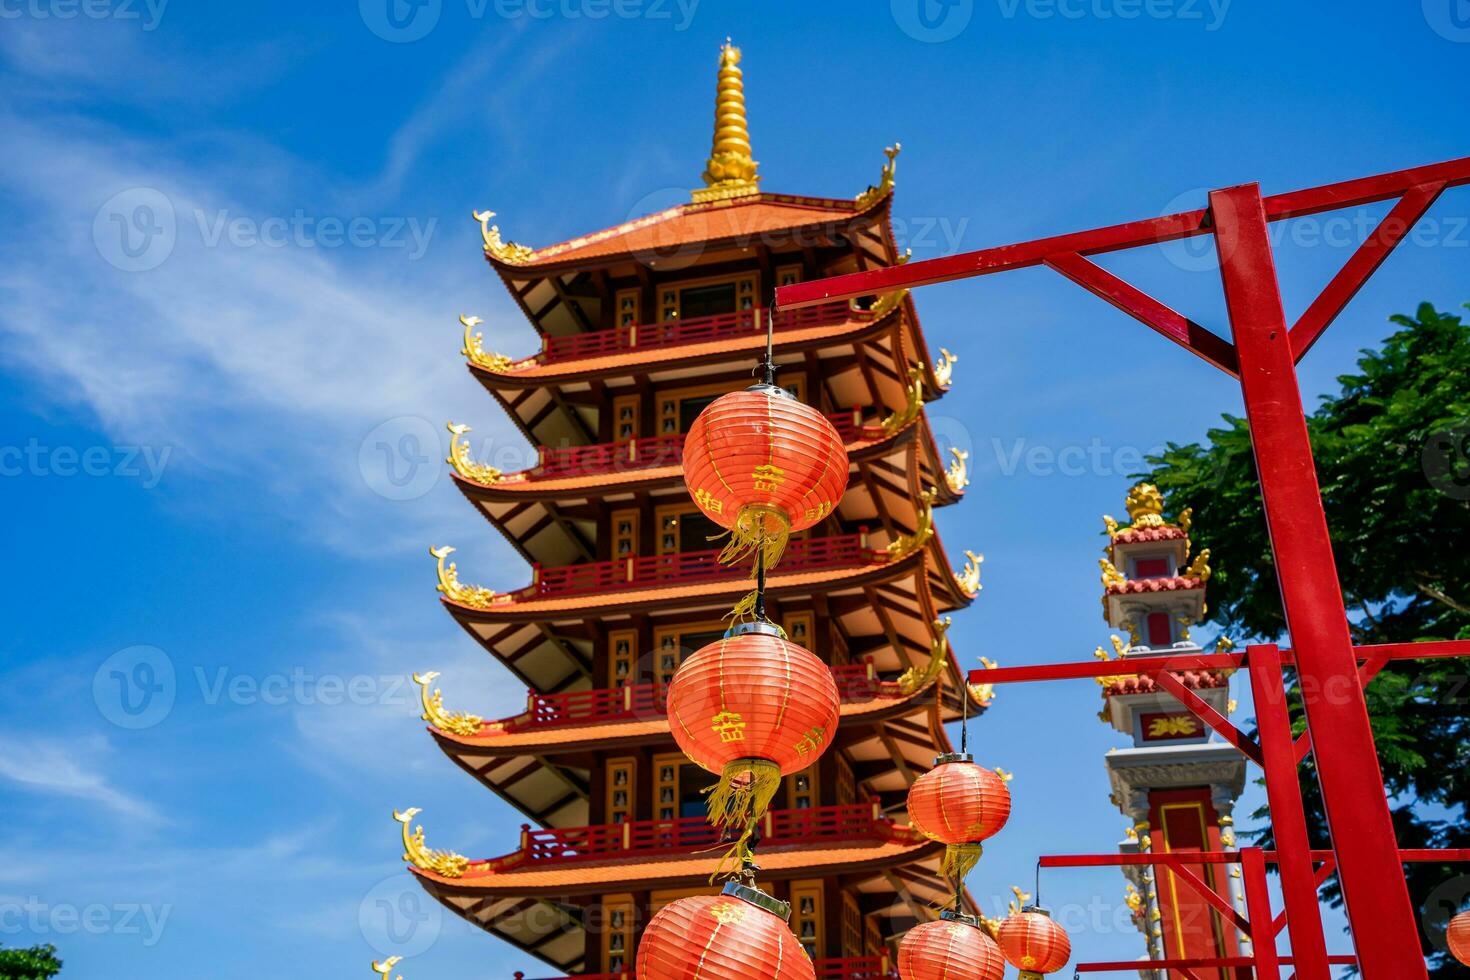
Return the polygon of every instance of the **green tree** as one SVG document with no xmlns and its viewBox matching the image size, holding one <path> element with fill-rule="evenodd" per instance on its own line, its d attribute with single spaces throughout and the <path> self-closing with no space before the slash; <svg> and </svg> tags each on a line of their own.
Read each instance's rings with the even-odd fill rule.
<svg viewBox="0 0 1470 980">
<path fill-rule="evenodd" d="M 1394 316 L 1398 329 L 1375 350 L 1362 351 L 1355 373 L 1339 376 L 1339 386 L 1307 419 L 1338 570 L 1357 644 L 1470 637 L 1470 326 L 1423 303 L 1414 317 Z M 1465 818 L 1470 797 L 1470 664 L 1463 660 L 1396 661 L 1373 681 L 1366 694 L 1401 847 L 1470 847 Z M 1163 491 L 1172 509 L 1190 505 L 1217 569 L 1209 588 L 1214 621 L 1233 637 L 1275 640 L 1286 630 L 1245 419 L 1226 415 L 1224 427 L 1207 432 L 1207 445 L 1168 445 L 1145 476 Z M 1466 976 L 1443 952 L 1443 927 L 1450 914 L 1470 904 L 1470 866 L 1409 865 L 1410 892 L 1421 913 L 1421 938 L 1439 976 Z M 1302 775 L 1316 847 L 1326 844 L 1326 823 L 1310 759 Z M 1305 729 L 1296 698 L 1292 716 L 1298 732 Z M 1268 826 L 1254 835 L 1269 846 Z M 1340 903 L 1340 893 L 1329 887 L 1326 897 Z"/>
<path fill-rule="evenodd" d="M 56 957 L 56 947 L 48 944 L 28 948 L 0 949 L 0 980 L 47 980 L 60 972 L 62 961 Z"/>
</svg>

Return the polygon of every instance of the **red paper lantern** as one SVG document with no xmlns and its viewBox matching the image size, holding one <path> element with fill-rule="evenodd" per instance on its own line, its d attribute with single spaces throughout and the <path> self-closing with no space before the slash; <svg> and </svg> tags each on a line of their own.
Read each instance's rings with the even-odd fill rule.
<svg viewBox="0 0 1470 980">
<path fill-rule="evenodd" d="M 689 492 L 700 510 L 715 523 L 730 530 L 731 538 L 720 558 L 729 564 L 761 550 L 768 568 L 776 565 L 791 533 L 812 527 L 834 511 L 848 483 L 848 458 L 841 436 L 822 414 L 774 385 L 758 385 L 722 396 L 705 408 L 686 435 L 683 453 L 683 472 Z"/>
<path fill-rule="evenodd" d="M 766 621 L 736 625 L 721 639 L 702 648 L 681 665 L 668 686 L 667 705 L 671 731 L 681 750 L 696 764 L 721 777 L 709 800 L 710 821 L 716 828 L 741 832 L 733 856 L 744 856 L 747 842 L 780 786 L 782 777 L 806 769 L 827 749 L 836 734 L 841 701 L 829 667 L 807 649 L 788 641 L 780 628 Z"/>
<path fill-rule="evenodd" d="M 977 864 L 982 852 L 982 842 L 1000 830 L 1009 818 L 1012 799 L 1004 781 L 996 772 L 977 765 L 969 754 L 945 754 L 937 758 L 933 769 L 916 780 L 908 794 L 908 810 L 912 825 L 928 838 L 948 845 L 942 869 L 945 878 L 962 879 Z"/>
<path fill-rule="evenodd" d="M 1470 911 L 1464 911 L 1454 916 L 1449 923 L 1447 930 L 1447 939 L 1450 952 L 1463 965 L 1470 966 Z"/>
<path fill-rule="evenodd" d="M 997 929 L 996 940 L 1005 959 L 1020 971 L 1020 980 L 1042 980 L 1042 975 L 1060 970 L 1070 958 L 1070 940 L 1065 930 L 1053 921 L 1047 911 L 1035 906 L 1027 906 L 1018 913 L 1008 916 Z"/>
<path fill-rule="evenodd" d="M 652 918 L 640 938 L 636 962 L 638 980 L 814 980 L 814 966 L 788 925 L 789 907 L 754 888 L 730 882 L 722 895 L 685 898 L 668 904 Z"/>
<path fill-rule="evenodd" d="M 995 941 L 981 928 L 976 918 L 946 910 L 939 920 L 924 923 L 909 931 L 900 944 L 898 958 L 899 976 L 905 980 L 1002 980 L 1005 962 Z"/>
</svg>

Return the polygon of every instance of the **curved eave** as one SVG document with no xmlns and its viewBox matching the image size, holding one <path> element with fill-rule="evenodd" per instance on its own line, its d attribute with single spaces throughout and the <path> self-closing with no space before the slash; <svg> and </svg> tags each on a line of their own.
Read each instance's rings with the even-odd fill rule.
<svg viewBox="0 0 1470 980">
<path fill-rule="evenodd" d="M 680 206 L 680 217 L 693 213 L 732 210 L 748 204 L 783 204 L 812 211 L 813 220 L 759 231 L 745 230 L 729 235 L 716 237 L 660 240 L 655 248 L 698 247 L 701 253 L 718 253 L 729 249 L 746 247 L 763 236 L 779 235 L 794 238 L 825 230 L 841 232 L 844 227 L 878 218 L 887 226 L 892 195 L 891 189 L 859 209 L 855 199 L 838 199 L 764 193 L 749 198 L 715 202 L 703 205 L 687 204 Z M 486 262 L 506 280 L 519 281 L 569 272 L 606 268 L 630 261 L 638 262 L 649 250 L 644 246 L 618 249 L 591 255 L 577 253 L 584 245 L 568 248 L 569 241 L 540 248 L 530 261 L 521 263 L 508 262 L 489 251 L 485 252 Z M 618 232 L 620 225 L 586 235 L 586 244 L 593 244 L 599 237 Z"/>
<path fill-rule="evenodd" d="M 561 384 L 613 378 L 645 373 L 648 368 L 659 365 L 677 366 L 681 369 L 723 362 L 745 362 L 766 347 L 764 334 L 754 333 L 729 339 L 667 346 L 544 364 L 539 362 L 505 372 L 492 371 L 472 362 L 465 362 L 471 374 L 492 394 L 529 388 L 554 387 Z M 902 315 L 900 306 L 878 317 L 845 320 L 840 324 L 830 324 L 778 331 L 774 337 L 776 354 L 802 353 L 835 345 L 858 343 L 891 328 L 894 318 Z"/>
<path fill-rule="evenodd" d="M 594 752 L 671 740 L 670 729 L 666 716 L 659 715 L 646 719 L 588 723 L 502 734 L 487 732 L 476 735 L 457 735 L 431 726 L 426 728 L 444 752 L 452 757 L 467 751 L 483 757 L 506 758 L 525 756 L 549 757 L 580 752 Z M 845 702 L 841 705 L 839 725 L 877 723 L 923 710 L 933 693 L 928 687 L 905 696 L 889 698 L 876 698 L 863 702 Z"/>
<path fill-rule="evenodd" d="M 527 500 L 555 501 L 584 498 L 591 494 L 672 488 L 683 483 L 682 465 L 675 464 L 568 477 L 536 478 L 530 470 L 508 474 L 490 485 L 469 479 L 452 470 L 450 475 L 463 494 L 473 502 L 511 503 Z M 876 438 L 854 440 L 846 445 L 850 461 L 856 463 L 882 456 L 913 439 L 922 430 L 924 449 L 935 472 L 941 473 L 938 451 L 923 415 L 918 419 L 892 433 Z M 955 502 L 959 499 L 941 479 L 940 495 L 934 503 L 942 506 Z M 496 519 L 487 513 L 487 518 L 494 524 Z"/>
<path fill-rule="evenodd" d="M 687 609 L 703 605 L 717 608 L 730 604 L 749 593 L 753 582 L 743 577 L 691 584 L 647 587 L 614 592 L 499 602 L 486 609 L 469 608 L 442 596 L 440 601 L 460 623 L 468 628 L 470 623 L 505 623 L 580 618 L 591 613 L 603 614 L 635 611 L 656 607 Z M 767 593 L 774 598 L 813 594 L 835 588 L 858 586 L 890 580 L 912 570 L 922 561 L 921 551 L 897 560 L 856 567 L 772 574 L 767 580 Z"/>
<path fill-rule="evenodd" d="M 559 899 L 591 897 L 632 887 L 662 889 L 706 887 L 720 860 L 716 855 L 668 855 L 604 862 L 575 862 L 544 868 L 478 872 L 473 868 L 461 878 L 448 878 L 414 867 L 408 868 L 431 894 L 443 901 L 445 896 L 471 896 L 476 898 L 517 897 Z M 764 846 L 759 851 L 762 880 L 791 880 L 831 873 L 851 874 L 886 869 L 932 858 L 943 852 L 943 845 L 929 841 L 875 839 L 817 845 Z"/>
</svg>

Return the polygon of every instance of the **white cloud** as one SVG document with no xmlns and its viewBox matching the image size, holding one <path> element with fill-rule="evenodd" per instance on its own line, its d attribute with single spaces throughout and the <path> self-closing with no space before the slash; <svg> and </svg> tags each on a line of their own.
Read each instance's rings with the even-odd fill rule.
<svg viewBox="0 0 1470 980">
<path fill-rule="evenodd" d="M 90 738 L 71 741 L 0 734 L 0 778 L 7 779 L 32 792 L 78 798 L 98 804 L 122 816 L 157 822 L 159 816 L 149 804 L 114 787 L 103 774 L 92 768 L 110 751 L 106 739 Z"/>
</svg>

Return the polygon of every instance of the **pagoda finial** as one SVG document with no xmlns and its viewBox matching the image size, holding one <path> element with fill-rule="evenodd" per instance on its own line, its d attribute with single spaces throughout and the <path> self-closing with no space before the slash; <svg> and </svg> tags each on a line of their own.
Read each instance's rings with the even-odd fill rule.
<svg viewBox="0 0 1470 980">
<path fill-rule="evenodd" d="M 757 162 L 752 159 L 744 96 L 742 71 L 739 67 L 742 52 L 727 39 L 721 49 L 712 150 L 702 177 L 706 186 L 693 192 L 694 203 L 701 203 L 748 196 L 758 194 Z"/>
</svg>

